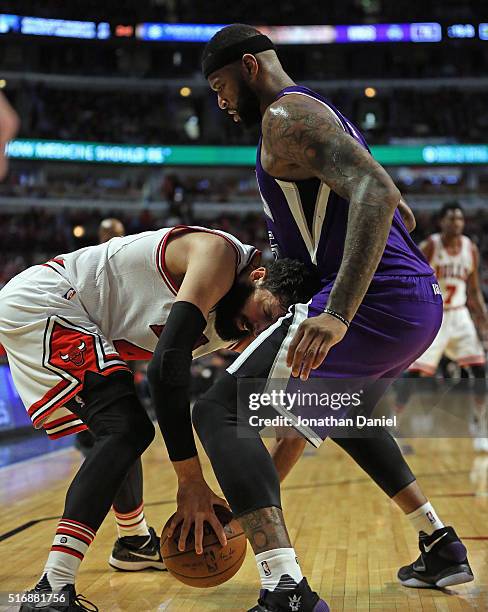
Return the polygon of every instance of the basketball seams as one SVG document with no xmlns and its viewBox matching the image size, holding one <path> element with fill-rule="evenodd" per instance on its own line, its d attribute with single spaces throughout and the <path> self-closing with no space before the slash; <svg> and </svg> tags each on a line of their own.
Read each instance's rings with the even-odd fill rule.
<svg viewBox="0 0 488 612">
<path fill-rule="evenodd" d="M 190 576 L 174 571 L 173 569 L 167 568 L 169 572 L 173 575 L 177 576 L 181 579 L 185 579 L 193 581 L 196 580 L 208 580 L 224 574 L 228 572 L 234 568 L 245 556 L 247 551 L 247 546 L 240 556 L 233 564 L 226 568 L 222 571 L 218 573 L 213 573 L 208 575 L 202 576 Z M 189 553 L 194 551 L 186 551 Z M 180 554 L 186 554 L 185 552 Z M 214 586 L 220 586 L 219 584 Z M 213 588 L 212 586 L 207 588 Z M 180 581 L 184 582 L 183 580 Z"/>
<path fill-rule="evenodd" d="M 162 555 L 164 560 L 169 559 L 183 555 L 188 554 L 195 554 L 195 549 L 189 549 L 191 550 L 180 551 L 176 553 L 169 555 Z M 227 542 L 229 542 L 236 538 L 240 537 L 244 534 L 243 530 L 242 532 L 238 533 L 231 537 L 227 537 Z M 214 542 L 205 543 L 205 547 L 214 545 L 220 543 L 217 537 Z M 168 539 L 167 535 L 165 539 L 161 544 L 161 552 Z M 203 557 L 203 553 L 201 556 Z"/>
</svg>

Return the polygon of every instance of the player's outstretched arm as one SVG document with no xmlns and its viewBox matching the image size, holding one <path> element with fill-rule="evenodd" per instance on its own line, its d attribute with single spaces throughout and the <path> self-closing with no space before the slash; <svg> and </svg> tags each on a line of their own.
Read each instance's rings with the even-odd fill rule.
<svg viewBox="0 0 488 612">
<path fill-rule="evenodd" d="M 304 321 L 299 328 L 288 353 L 288 363 L 292 368 L 292 374 L 306 380 L 312 367 L 318 367 L 332 346 L 341 340 L 346 333 L 348 323 L 354 316 L 365 294 L 384 251 L 394 212 L 400 202 L 400 193 L 386 172 L 363 147 L 345 132 L 331 111 L 315 100 L 304 96 L 289 94 L 270 105 L 264 115 L 262 128 L 263 140 L 261 161 L 265 170 L 273 176 L 294 179 L 318 177 L 337 193 L 350 201 L 349 212 L 343 259 L 327 305 L 337 316 L 326 314 Z"/>
<path fill-rule="evenodd" d="M 206 319 L 210 310 L 229 290 L 234 280 L 235 272 L 235 251 L 225 240 L 212 235 L 195 234 L 195 238 L 184 252 L 185 268 L 184 278 L 148 368 L 148 378 L 160 428 L 178 479 L 177 512 L 170 529 L 170 535 L 177 525 L 182 522 L 180 549 L 184 550 L 187 536 L 192 525 L 195 524 L 195 546 L 197 553 L 202 553 L 203 525 L 205 521 L 212 525 L 223 546 L 226 542 L 225 533 L 213 510 L 213 504 L 227 505 L 225 501 L 214 494 L 205 482 L 198 457 L 191 422 L 189 394 L 192 351 L 206 326 Z"/>
</svg>

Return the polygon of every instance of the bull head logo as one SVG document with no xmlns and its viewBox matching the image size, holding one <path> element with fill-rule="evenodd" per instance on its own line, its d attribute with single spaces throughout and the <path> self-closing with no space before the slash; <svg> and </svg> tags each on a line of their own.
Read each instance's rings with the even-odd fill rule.
<svg viewBox="0 0 488 612">
<path fill-rule="evenodd" d="M 60 358 L 66 362 L 70 361 L 76 366 L 80 366 L 84 364 L 85 358 L 84 354 L 86 350 L 86 345 L 83 340 L 76 348 L 71 350 L 66 354 L 60 353 Z"/>
</svg>

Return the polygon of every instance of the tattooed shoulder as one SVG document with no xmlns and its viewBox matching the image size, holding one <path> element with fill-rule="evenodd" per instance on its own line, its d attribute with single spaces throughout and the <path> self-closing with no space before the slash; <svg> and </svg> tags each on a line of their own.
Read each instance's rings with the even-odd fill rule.
<svg viewBox="0 0 488 612">
<path fill-rule="evenodd" d="M 276 168 L 286 164 L 291 168 L 295 168 L 307 175 L 319 177 L 334 190 L 345 197 L 349 196 L 354 185 L 358 181 L 373 174 L 377 177 L 385 172 L 364 147 L 346 133 L 333 112 L 317 100 L 300 95 L 291 94 L 282 97 L 268 107 L 263 117 L 262 128 L 263 143 L 262 150 L 262 161 L 264 169 L 272 174 Z"/>
</svg>

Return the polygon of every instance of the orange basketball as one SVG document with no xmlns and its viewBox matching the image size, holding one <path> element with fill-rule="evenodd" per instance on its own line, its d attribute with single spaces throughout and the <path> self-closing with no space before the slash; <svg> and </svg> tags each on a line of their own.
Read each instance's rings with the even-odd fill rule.
<svg viewBox="0 0 488 612">
<path fill-rule="evenodd" d="M 204 523 L 203 551 L 202 555 L 197 555 L 194 548 L 193 529 L 188 536 L 185 551 L 178 551 L 178 542 L 181 525 L 176 528 L 172 538 L 168 538 L 167 533 L 169 525 L 174 515 L 169 518 L 162 531 L 161 538 L 161 553 L 168 570 L 173 576 L 185 584 L 195 587 L 204 588 L 217 586 L 225 582 L 235 575 L 240 568 L 245 558 L 247 543 L 244 533 L 238 521 L 234 519 L 232 513 L 223 506 L 215 506 L 215 512 L 224 528 L 227 539 L 226 547 L 221 546 L 215 533 L 208 523 Z"/>
</svg>

